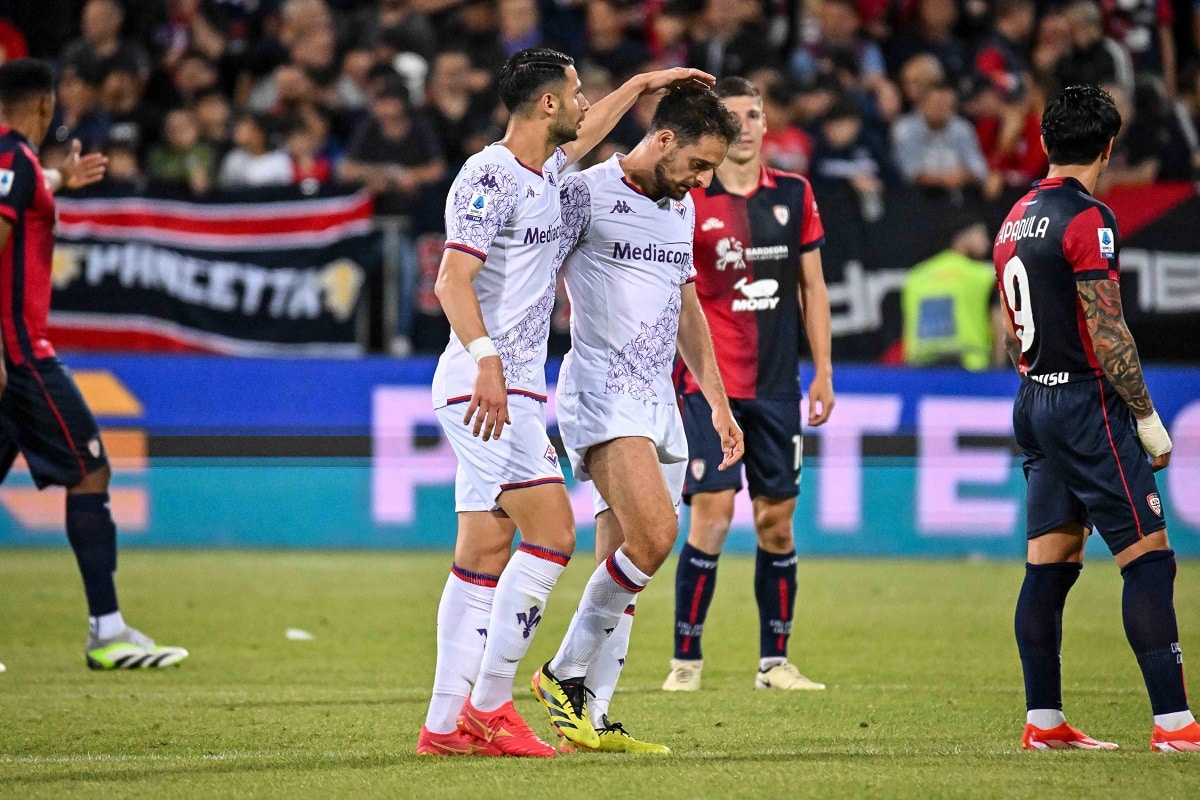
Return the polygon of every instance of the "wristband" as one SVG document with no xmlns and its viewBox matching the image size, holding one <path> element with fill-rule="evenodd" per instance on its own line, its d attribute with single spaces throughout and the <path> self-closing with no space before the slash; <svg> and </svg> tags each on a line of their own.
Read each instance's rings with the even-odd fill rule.
<svg viewBox="0 0 1200 800">
<path fill-rule="evenodd" d="M 494 356 L 499 356 L 498 351 L 490 337 L 484 336 L 474 340 L 467 345 L 466 349 L 473 358 L 477 364 L 484 358 Z"/>
<path fill-rule="evenodd" d="M 1146 451 L 1153 457 L 1169 453 L 1172 449 L 1172 444 L 1168 433 L 1157 412 L 1153 411 L 1148 417 L 1136 420 L 1137 435 Z"/>
</svg>

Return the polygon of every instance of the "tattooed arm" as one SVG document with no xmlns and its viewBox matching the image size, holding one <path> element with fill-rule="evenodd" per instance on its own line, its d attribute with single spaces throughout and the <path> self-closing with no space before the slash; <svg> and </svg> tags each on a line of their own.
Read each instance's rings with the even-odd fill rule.
<svg viewBox="0 0 1200 800">
<path fill-rule="evenodd" d="M 1154 408 L 1143 375 L 1136 345 L 1123 317 L 1119 282 L 1107 280 L 1077 281 L 1077 293 L 1082 305 L 1087 326 L 1097 360 L 1118 393 L 1129 406 L 1137 421 L 1138 435 L 1157 469 L 1166 466 L 1170 458 L 1171 441 Z"/>
<path fill-rule="evenodd" d="M 1154 410 L 1143 376 L 1136 345 L 1123 317 L 1119 282 L 1112 280 L 1078 281 L 1077 289 L 1096 357 L 1101 367 L 1120 395 L 1130 407 L 1136 418 L 1148 417 Z"/>
</svg>

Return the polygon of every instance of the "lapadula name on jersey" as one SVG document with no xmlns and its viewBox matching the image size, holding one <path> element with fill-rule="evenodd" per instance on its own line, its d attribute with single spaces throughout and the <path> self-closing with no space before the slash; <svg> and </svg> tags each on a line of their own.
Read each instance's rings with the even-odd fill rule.
<svg viewBox="0 0 1200 800">
<path fill-rule="evenodd" d="M 1005 222 L 996 240 L 997 245 L 1027 238 L 1044 238 L 1050 225 L 1050 218 L 1044 217 L 1030 217 L 1019 220 Z"/>
<path fill-rule="evenodd" d="M 683 266 L 691 263 L 692 257 L 691 249 L 671 249 L 663 247 L 652 242 L 641 245 L 637 245 L 627 242 L 613 242 L 612 257 L 618 260 L 638 260 L 655 263 L 678 265 Z"/>
</svg>

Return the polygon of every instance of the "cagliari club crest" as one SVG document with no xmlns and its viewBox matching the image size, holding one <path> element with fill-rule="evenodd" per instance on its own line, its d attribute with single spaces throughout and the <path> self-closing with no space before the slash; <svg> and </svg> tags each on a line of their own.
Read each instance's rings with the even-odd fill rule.
<svg viewBox="0 0 1200 800">
<path fill-rule="evenodd" d="M 773 207 L 773 214 L 778 223 L 782 226 L 787 225 L 790 218 L 790 209 L 785 205 L 780 204 Z"/>
<path fill-rule="evenodd" d="M 1150 508 L 1157 517 L 1162 517 L 1162 506 L 1159 493 L 1155 492 L 1149 494 L 1146 499 Z"/>
</svg>

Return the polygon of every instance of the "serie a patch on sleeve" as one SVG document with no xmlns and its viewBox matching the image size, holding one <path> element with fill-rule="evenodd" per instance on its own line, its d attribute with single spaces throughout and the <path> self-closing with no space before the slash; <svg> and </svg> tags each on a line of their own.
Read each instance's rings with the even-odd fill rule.
<svg viewBox="0 0 1200 800">
<path fill-rule="evenodd" d="M 1112 229 L 1107 227 L 1098 229 L 1099 252 L 1102 257 L 1111 258 L 1115 255 L 1115 238 Z"/>
<path fill-rule="evenodd" d="M 15 175 L 14 171 L 7 169 L 0 169 L 0 196 L 9 196 L 14 183 Z"/>
</svg>

